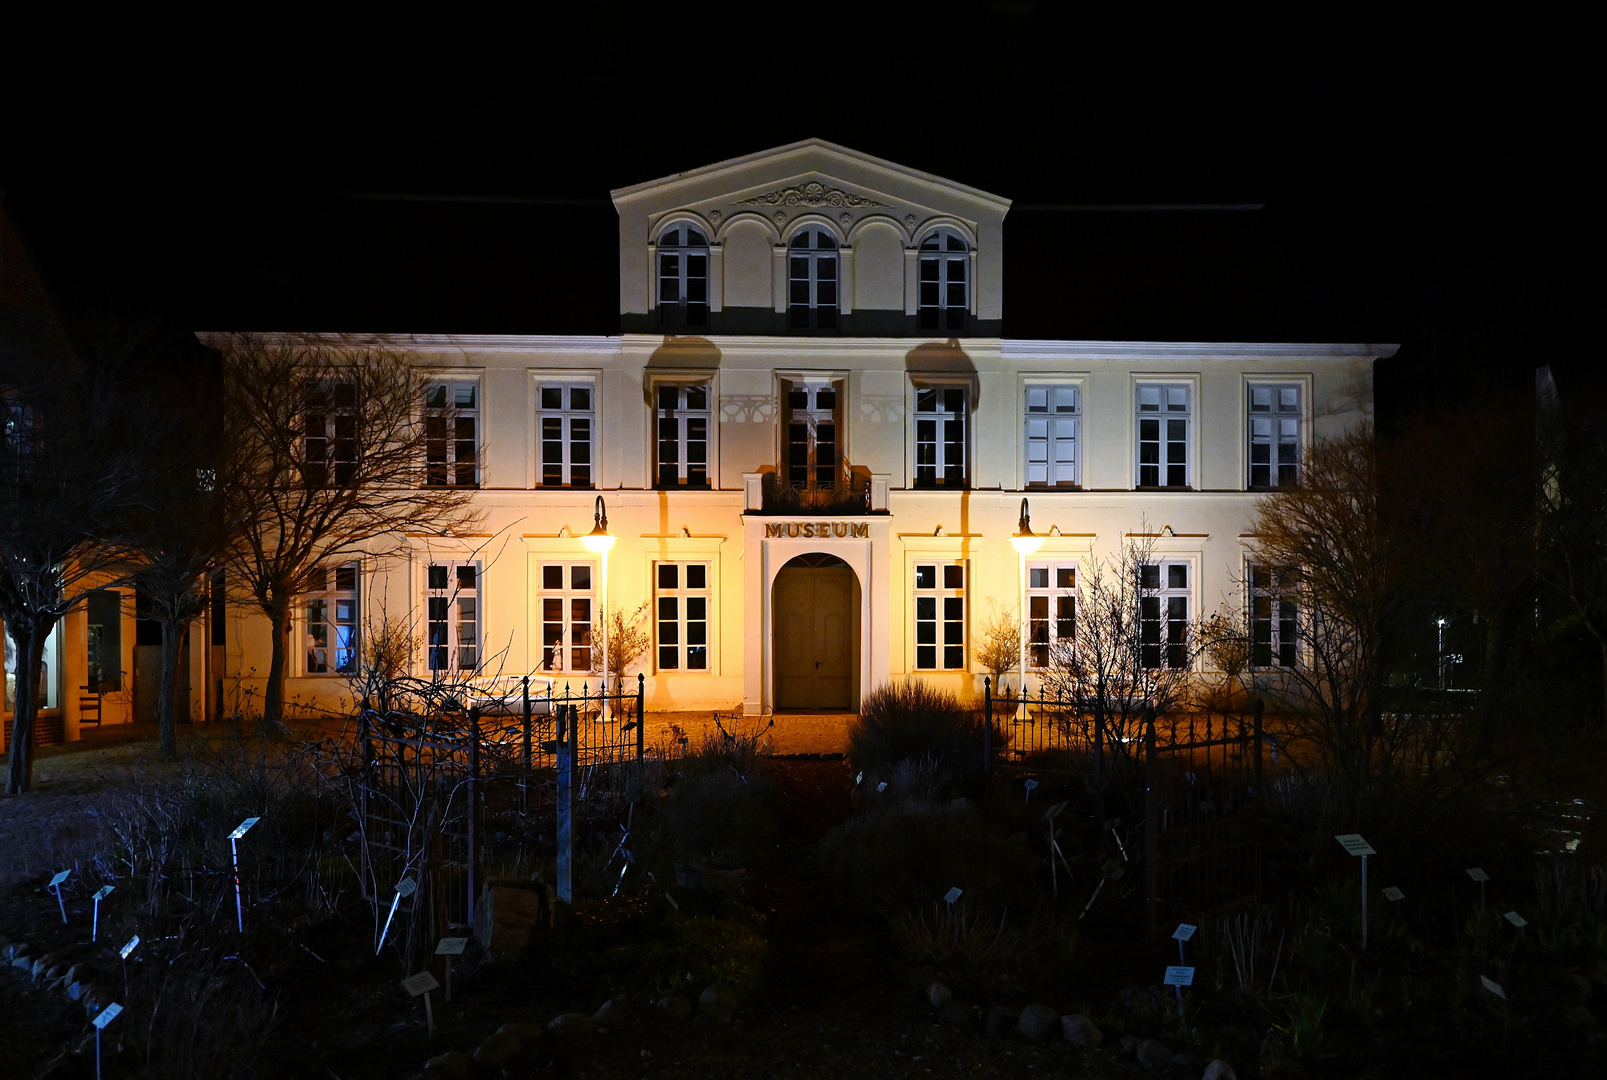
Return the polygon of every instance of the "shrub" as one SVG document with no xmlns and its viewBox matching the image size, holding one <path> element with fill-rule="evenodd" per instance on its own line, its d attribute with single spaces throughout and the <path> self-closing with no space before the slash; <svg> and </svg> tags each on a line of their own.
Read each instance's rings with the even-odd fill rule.
<svg viewBox="0 0 1607 1080">
<path fill-rule="evenodd" d="M 859 718 L 850 726 L 848 755 L 856 769 L 888 774 L 900 761 L 929 759 L 944 776 L 961 779 L 981 771 L 984 740 L 982 720 L 974 711 L 963 706 L 954 694 L 931 688 L 920 681 L 882 685 L 864 698 Z"/>
<path fill-rule="evenodd" d="M 769 804 L 772 785 L 764 770 L 764 757 L 757 751 L 757 739 L 715 736 L 679 761 L 680 773 L 672 787 L 666 808 L 666 827 L 677 855 L 685 860 L 707 860 L 716 867 L 733 868 L 750 864 L 762 853 L 777 824 Z"/>
</svg>

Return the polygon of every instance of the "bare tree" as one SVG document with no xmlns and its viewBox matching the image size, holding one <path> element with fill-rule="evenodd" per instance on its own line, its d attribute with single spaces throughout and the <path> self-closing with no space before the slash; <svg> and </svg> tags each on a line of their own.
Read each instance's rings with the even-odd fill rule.
<svg viewBox="0 0 1607 1080">
<path fill-rule="evenodd" d="M 287 654 L 286 643 L 294 597 L 306 591 L 328 563 L 400 544 L 408 530 L 448 536 L 471 530 L 480 520 L 469 499 L 475 473 L 459 461 L 450 473 L 431 457 L 452 423 L 450 403 L 430 409 L 431 423 L 421 422 L 429 380 L 395 352 L 371 346 L 336 346 L 320 341 L 284 341 L 241 335 L 223 341 L 224 441 L 235 464 L 234 504 L 229 510 L 236 532 L 227 553 L 231 587 L 240 588 L 269 619 L 272 632 L 271 659 L 264 699 L 264 727 L 282 725 Z"/>
<path fill-rule="evenodd" d="M 1542 396 L 1538 434 L 1540 465 L 1538 500 L 1539 575 L 1571 607 L 1600 650 L 1602 670 L 1603 722 L 1607 725 L 1607 414 L 1596 404 L 1560 403 L 1553 388 Z"/>
<path fill-rule="evenodd" d="M 607 672 L 603 671 L 604 656 L 601 648 L 593 650 L 592 671 L 604 675 L 604 693 L 608 692 L 607 687 L 609 677 L 613 679 L 616 692 L 623 692 L 622 681 L 625 669 L 646 653 L 653 643 L 652 631 L 648 618 L 651 607 L 650 602 L 645 601 L 631 612 L 612 605 L 607 613 Z"/>
<path fill-rule="evenodd" d="M 976 655 L 981 666 L 992 675 L 994 693 L 999 693 L 1001 679 L 1004 674 L 1018 667 L 1021 654 L 1021 630 L 1018 611 L 1014 608 L 996 608 L 994 598 L 988 597 L 989 617 L 982 625 L 977 636 L 978 645 Z"/>
<path fill-rule="evenodd" d="M 126 571 L 126 551 L 120 539 L 139 483 L 141 429 L 123 407 L 125 387 L 118 384 L 134 370 L 141 342 L 114 334 L 80 349 L 67 346 L 62 336 L 36 323 L 8 318 L 0 330 L 0 389 L 4 428 L 0 452 L 0 616 L 16 650 L 15 706 L 6 782 L 7 794 L 30 790 L 42 659 L 48 634 L 91 586 L 113 583 Z"/>
<path fill-rule="evenodd" d="M 1109 733 L 1126 738 L 1140 737 L 1143 712 L 1148 707 L 1161 714 L 1176 708 L 1186 697 L 1196 659 L 1197 628 L 1191 613 L 1171 610 L 1162 594 L 1161 577 L 1163 566 L 1150 536 L 1132 537 L 1112 562 L 1094 559 L 1081 568 L 1073 635 L 1055 640 L 1043 681 L 1046 692 L 1072 700 Z"/>
</svg>

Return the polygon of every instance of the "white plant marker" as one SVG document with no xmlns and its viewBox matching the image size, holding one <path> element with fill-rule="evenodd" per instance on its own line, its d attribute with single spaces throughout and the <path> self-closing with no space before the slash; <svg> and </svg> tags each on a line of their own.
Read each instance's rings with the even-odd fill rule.
<svg viewBox="0 0 1607 1080">
<path fill-rule="evenodd" d="M 1194 966 L 1170 966 L 1166 968 L 1164 983 L 1173 986 L 1176 995 L 1180 1020 L 1184 1017 L 1181 990 L 1182 986 L 1191 986 L 1195 972 Z"/>
<path fill-rule="evenodd" d="M 1505 913 L 1503 917 L 1516 928 L 1521 931 L 1527 924 L 1527 920 L 1522 917 L 1516 910 Z"/>
<path fill-rule="evenodd" d="M 1485 899 L 1485 883 L 1489 880 L 1489 876 L 1481 867 L 1467 868 L 1465 872 L 1469 878 L 1478 883 L 1480 888 L 1480 903 L 1481 909 L 1484 905 Z"/>
<path fill-rule="evenodd" d="M 1506 998 L 1504 990 L 1500 984 L 1483 975 L 1480 976 L 1483 987 L 1505 1002 Z"/>
<path fill-rule="evenodd" d="M 91 1021 L 96 1031 L 96 1076 L 98 1080 L 101 1075 L 101 1031 L 123 1011 L 123 1006 L 114 1002 L 109 1004 L 96 1016 Z"/>
<path fill-rule="evenodd" d="M 1197 926 L 1192 924 L 1180 923 L 1172 936 L 1178 943 L 1180 964 L 1185 964 L 1184 943 L 1191 939 L 1197 930 Z"/>
<path fill-rule="evenodd" d="M 1029 777 L 1024 784 L 1026 791 L 1025 802 L 1030 804 L 1030 796 L 1032 792 L 1039 784 L 1037 780 Z"/>
<path fill-rule="evenodd" d="M 424 999 L 427 1022 L 428 1035 L 433 1039 L 433 1012 L 429 993 L 440 985 L 430 972 L 426 970 L 402 980 L 402 986 L 410 995 L 416 998 L 422 995 Z"/>
<path fill-rule="evenodd" d="M 879 793 L 884 792 L 888 785 L 886 781 L 882 781 L 877 784 L 876 791 Z"/>
<path fill-rule="evenodd" d="M 963 896 L 963 890 L 957 887 L 951 887 L 944 896 L 944 900 L 951 906 Z"/>
<path fill-rule="evenodd" d="M 403 878 L 396 884 L 392 904 L 379 940 L 376 946 L 376 956 L 380 953 L 383 948 L 391 924 L 401 899 L 411 896 L 416 891 L 417 885 L 413 878 Z"/>
<path fill-rule="evenodd" d="M 452 958 L 460 955 L 464 952 L 468 937 L 443 937 L 438 942 L 435 955 L 445 957 L 445 982 L 444 993 L 445 1001 L 451 1003 L 451 982 Z"/>
<path fill-rule="evenodd" d="M 66 880 L 70 874 L 71 870 L 64 870 L 57 873 L 51 878 L 47 887 L 52 894 L 57 898 L 63 924 L 67 922 L 63 898 L 61 892 L 61 886 Z"/>
<path fill-rule="evenodd" d="M 237 929 L 243 934 L 243 910 L 241 882 L 238 859 L 237 843 L 254 825 L 260 821 L 260 817 L 250 817 L 243 820 L 239 826 L 229 835 L 234 872 L 234 880 L 237 904 Z"/>
<path fill-rule="evenodd" d="M 120 949 L 120 958 L 126 960 L 135 950 L 140 945 L 141 941 L 140 937 L 136 934 Z"/>
<path fill-rule="evenodd" d="M 1400 888 L 1393 886 L 1384 888 L 1383 893 L 1387 899 L 1393 902 L 1398 902 L 1404 898 L 1404 893 Z"/>
<path fill-rule="evenodd" d="M 1367 877 L 1367 857 L 1377 853 L 1360 834 L 1338 834 L 1334 837 L 1350 855 L 1361 857 L 1361 896 L 1362 900 L 1361 913 L 1362 949 L 1366 950 L 1368 938 L 1368 900 Z"/>
<path fill-rule="evenodd" d="M 98 939 L 98 914 L 101 901 L 115 889 L 113 885 L 104 885 L 91 896 L 94 902 L 94 913 L 92 927 L 92 942 Z"/>
</svg>

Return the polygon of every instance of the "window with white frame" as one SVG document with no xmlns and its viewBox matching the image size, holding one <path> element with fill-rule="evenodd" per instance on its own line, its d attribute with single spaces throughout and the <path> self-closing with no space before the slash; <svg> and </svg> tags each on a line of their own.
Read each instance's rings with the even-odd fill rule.
<svg viewBox="0 0 1607 1080">
<path fill-rule="evenodd" d="M 1138 466 L 1137 486 L 1142 487 L 1190 487 L 1189 444 L 1191 411 L 1190 388 L 1187 384 L 1150 383 L 1137 386 Z"/>
<path fill-rule="evenodd" d="M 1165 561 L 1139 564 L 1139 600 L 1140 662 L 1145 668 L 1184 668 L 1190 666 L 1190 563 L 1178 561 Z"/>
<path fill-rule="evenodd" d="M 1030 661 L 1032 667 L 1045 668 L 1049 665 L 1054 646 L 1063 642 L 1069 643 L 1074 637 L 1076 616 L 1077 564 L 1073 562 L 1028 563 L 1027 593 Z"/>
<path fill-rule="evenodd" d="M 838 244 L 834 235 L 824 226 L 812 225 L 799 230 L 788 243 L 788 326 L 794 329 L 836 329 L 839 306 Z"/>
<path fill-rule="evenodd" d="M 1033 385 L 1026 388 L 1025 399 L 1026 484 L 1030 487 L 1076 487 L 1079 482 L 1080 394 L 1077 385 Z"/>
<path fill-rule="evenodd" d="M 307 387 L 303 451 L 304 456 L 303 475 L 309 487 L 346 487 L 356 482 L 359 463 L 357 385 L 348 381 L 318 381 Z"/>
<path fill-rule="evenodd" d="M 475 562 L 446 561 L 427 563 L 425 586 L 426 627 L 426 666 L 431 676 L 446 677 L 472 674 L 478 670 L 481 660 L 481 585 L 479 564 Z"/>
<path fill-rule="evenodd" d="M 657 638 L 657 666 L 660 671 L 708 671 L 709 664 L 710 566 L 703 562 L 660 562 L 655 566 L 655 615 Z"/>
<path fill-rule="evenodd" d="M 1264 565 L 1249 564 L 1247 576 L 1247 585 L 1250 601 L 1251 653 L 1250 661 L 1253 667 L 1296 666 L 1298 658 L 1299 630 L 1297 605 L 1287 575 Z"/>
<path fill-rule="evenodd" d="M 657 306 L 662 326 L 704 328 L 708 321 L 708 242 L 702 230 L 690 224 L 672 225 L 661 234 L 657 242 L 658 264 L 658 295 Z"/>
<path fill-rule="evenodd" d="M 968 327 L 969 307 L 969 280 L 970 256 L 968 243 L 958 231 L 949 227 L 939 227 L 926 234 L 919 244 L 918 325 L 921 330 L 964 330 Z"/>
<path fill-rule="evenodd" d="M 969 393 L 967 387 L 925 387 L 916 389 L 915 422 L 915 487 L 966 487 L 968 482 L 967 426 Z"/>
<path fill-rule="evenodd" d="M 832 490 L 841 484 L 842 452 L 843 384 L 839 381 L 783 380 L 783 429 L 786 441 L 784 449 L 787 481 L 794 489 Z"/>
<path fill-rule="evenodd" d="M 914 584 L 915 668 L 919 670 L 960 670 L 966 666 L 966 563 L 962 560 L 918 562 L 913 566 Z"/>
<path fill-rule="evenodd" d="M 426 485 L 474 487 L 478 480 L 478 382 L 466 380 L 436 382 L 425 389 Z"/>
<path fill-rule="evenodd" d="M 541 625 L 541 643 L 540 670 L 551 672 L 590 673 L 593 669 L 592 631 L 597 609 L 594 565 L 589 562 L 552 561 L 541 564 L 539 602 Z"/>
<path fill-rule="evenodd" d="M 1248 387 L 1249 437 L 1249 486 L 1253 489 L 1287 488 L 1298 485 L 1301 442 L 1301 388 L 1298 384 L 1270 385 L 1255 384 Z"/>
<path fill-rule="evenodd" d="M 591 488 L 595 481 L 593 469 L 596 412 L 595 387 L 591 381 L 551 381 L 538 385 L 539 482 L 542 487 Z"/>
<path fill-rule="evenodd" d="M 304 675 L 332 674 L 349 675 L 357 672 L 359 641 L 359 570 L 357 562 L 332 567 L 319 567 L 315 569 L 301 598 L 304 644 Z"/>
<path fill-rule="evenodd" d="M 660 488 L 706 488 L 710 485 L 709 468 L 710 433 L 712 422 L 712 390 L 709 382 L 688 383 L 660 382 L 655 386 L 656 486 Z"/>
</svg>

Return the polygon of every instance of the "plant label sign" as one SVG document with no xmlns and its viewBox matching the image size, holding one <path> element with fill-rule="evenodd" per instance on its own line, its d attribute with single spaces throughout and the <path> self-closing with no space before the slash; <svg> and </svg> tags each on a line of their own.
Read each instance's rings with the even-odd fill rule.
<svg viewBox="0 0 1607 1080">
<path fill-rule="evenodd" d="M 92 899 L 98 902 L 104 899 L 114 890 L 114 886 L 110 885 L 104 885 L 92 895 Z"/>
<path fill-rule="evenodd" d="M 438 988 L 440 984 L 430 972 L 426 970 L 402 980 L 401 985 L 411 996 L 416 997 L 430 992 Z"/>
<path fill-rule="evenodd" d="M 56 873 L 50 880 L 48 887 L 54 889 L 58 889 L 66 880 L 70 876 L 71 870 L 64 870 Z"/>
<path fill-rule="evenodd" d="M 1397 887 L 1392 886 L 1384 888 L 1383 892 L 1384 896 L 1392 902 L 1397 902 L 1404 899 L 1404 892 Z"/>
<path fill-rule="evenodd" d="M 1039 782 L 1035 779 L 1028 778 L 1025 782 L 1025 787 L 1029 792 L 1039 786 Z"/>
<path fill-rule="evenodd" d="M 1190 940 L 1197 930 L 1197 926 L 1192 924 L 1180 923 L 1172 936 L 1176 940 L 1183 942 Z"/>
<path fill-rule="evenodd" d="M 1370 846 L 1360 834 L 1337 834 L 1335 838 L 1351 856 L 1368 856 L 1376 854 L 1375 850 Z"/>
<path fill-rule="evenodd" d="M 1191 986 L 1194 978 L 1195 968 L 1191 966 L 1167 966 L 1165 974 L 1165 985 L 1170 985 L 1178 987 Z"/>
<path fill-rule="evenodd" d="M 1502 987 L 1497 983 L 1486 976 L 1481 975 L 1480 979 L 1484 988 L 1499 998 L 1505 1000 L 1506 996 Z"/>
<path fill-rule="evenodd" d="M 103 1029 L 123 1011 L 123 1006 L 115 1002 L 110 1004 L 92 1019 L 92 1023 L 98 1030 Z"/>
<path fill-rule="evenodd" d="M 1515 910 L 1504 913 L 1504 918 L 1516 928 L 1521 929 L 1527 925 L 1527 921 Z"/>
<path fill-rule="evenodd" d="M 944 896 L 944 900 L 951 905 L 955 903 L 963 894 L 963 890 L 957 887 L 952 887 Z"/>
<path fill-rule="evenodd" d="M 410 878 L 402 878 L 394 888 L 399 897 L 404 898 L 411 896 L 417 890 L 417 884 L 415 880 Z"/>
<path fill-rule="evenodd" d="M 240 839 L 256 824 L 260 821 L 260 817 L 250 817 L 243 820 L 240 824 L 228 837 L 231 841 Z"/>
<path fill-rule="evenodd" d="M 437 955 L 457 956 L 464 952 L 468 939 L 467 937 L 446 937 L 439 940 L 435 953 Z"/>
<path fill-rule="evenodd" d="M 126 960 L 141 943 L 140 937 L 136 934 L 120 949 L 120 958 Z"/>
<path fill-rule="evenodd" d="M 864 774 L 861 770 L 856 776 L 855 783 L 856 787 L 862 782 Z"/>
<path fill-rule="evenodd" d="M 882 781 L 877 784 L 876 791 L 879 793 L 884 792 L 888 785 L 886 781 Z"/>
<path fill-rule="evenodd" d="M 1466 869 L 1467 876 L 1474 881 L 1482 883 L 1490 880 L 1489 875 L 1481 868 L 1474 867 Z"/>
</svg>

